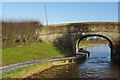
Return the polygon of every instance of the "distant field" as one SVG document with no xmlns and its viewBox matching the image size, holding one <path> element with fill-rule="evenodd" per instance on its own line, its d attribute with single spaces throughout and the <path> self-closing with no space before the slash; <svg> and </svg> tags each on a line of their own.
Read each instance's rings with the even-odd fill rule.
<svg viewBox="0 0 120 80">
<path fill-rule="evenodd" d="M 42 42 L 37 43 L 37 42 L 35 43 L 28 44 L 26 45 L 21 45 L 14 47 L 10 48 L 6 48 L 2 50 L 2 64 L 6 64 L 15 63 L 22 62 L 30 60 L 37 59 L 52 57 L 63 56 L 68 55 L 68 53 L 60 49 L 46 43 Z"/>
<path fill-rule="evenodd" d="M 86 46 L 82 49 L 84 50 L 88 47 L 96 45 L 101 45 L 106 44 L 107 46 L 108 42 L 97 42 L 99 43 L 95 42 L 97 43 L 93 42 L 83 42 L 79 44 L 79 47 Z"/>
</svg>

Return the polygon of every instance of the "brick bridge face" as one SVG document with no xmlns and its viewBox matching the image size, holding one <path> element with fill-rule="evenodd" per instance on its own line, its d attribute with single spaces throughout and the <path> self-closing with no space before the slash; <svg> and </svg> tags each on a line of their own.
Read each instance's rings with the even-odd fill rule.
<svg viewBox="0 0 120 80">
<path fill-rule="evenodd" d="M 120 57 L 120 45 L 119 28 L 118 23 L 110 23 L 106 22 L 108 23 L 71 23 L 67 24 L 53 25 L 48 26 L 44 27 L 41 27 L 39 31 L 39 39 L 43 41 L 56 46 L 66 50 L 75 54 L 76 52 L 77 47 L 78 49 L 78 44 L 81 39 L 88 36 L 100 36 L 105 38 L 110 42 L 112 46 L 111 51 L 111 55 L 115 57 L 113 58 L 117 58 L 116 59 Z"/>
</svg>

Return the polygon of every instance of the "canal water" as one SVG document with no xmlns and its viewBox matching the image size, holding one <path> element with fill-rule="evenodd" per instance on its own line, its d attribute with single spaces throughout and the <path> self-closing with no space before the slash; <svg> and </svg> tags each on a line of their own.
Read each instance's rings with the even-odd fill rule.
<svg viewBox="0 0 120 80">
<path fill-rule="evenodd" d="M 93 46 L 86 49 L 86 50 L 90 51 L 90 57 L 87 59 L 82 63 L 76 64 L 77 63 L 73 64 L 65 65 L 61 66 L 53 67 L 52 68 L 39 73 L 40 74 L 36 74 L 32 76 L 30 77 L 32 78 L 89 78 L 89 79 L 93 78 L 97 79 L 104 78 L 119 78 L 120 74 L 118 73 L 120 73 L 119 69 L 120 71 L 119 67 L 120 68 L 118 64 L 115 64 L 111 62 L 110 55 L 110 49 L 108 45 L 95 45 L 97 46 Z"/>
</svg>

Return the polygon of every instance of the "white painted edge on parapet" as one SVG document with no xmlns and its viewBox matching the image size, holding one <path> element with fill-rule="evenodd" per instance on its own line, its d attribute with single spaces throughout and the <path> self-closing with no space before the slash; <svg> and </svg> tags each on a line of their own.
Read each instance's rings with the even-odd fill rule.
<svg viewBox="0 0 120 80">
<path fill-rule="evenodd" d="M 120 0 L 2 0 L 2 2 L 119 2 Z"/>
</svg>

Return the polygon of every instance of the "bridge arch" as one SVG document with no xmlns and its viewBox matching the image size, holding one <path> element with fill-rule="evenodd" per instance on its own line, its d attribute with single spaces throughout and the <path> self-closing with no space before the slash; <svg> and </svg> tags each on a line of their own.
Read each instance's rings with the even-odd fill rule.
<svg viewBox="0 0 120 80">
<path fill-rule="evenodd" d="M 79 48 L 79 44 L 84 38 L 96 36 L 105 38 L 109 43 L 111 51 L 111 57 L 112 59 L 113 46 L 112 40 L 109 38 L 105 36 L 97 34 L 91 34 L 87 35 L 80 36 L 82 37 L 80 38 L 76 41 L 76 53 L 77 53 Z"/>
<path fill-rule="evenodd" d="M 41 26 L 39 30 L 38 31 L 38 40 L 40 40 L 50 44 L 54 45 L 63 49 L 70 52 L 72 54 L 73 52 L 73 55 L 76 54 L 76 46 L 81 39 L 85 37 L 92 36 L 100 36 L 106 39 L 110 42 L 111 47 L 111 51 L 112 59 L 120 60 L 120 38 L 118 28 L 119 28 L 119 24 L 115 22 L 116 23 L 112 22 L 88 22 L 90 23 L 86 22 L 88 23 L 69 23 L 53 25 L 42 27 Z"/>
</svg>

